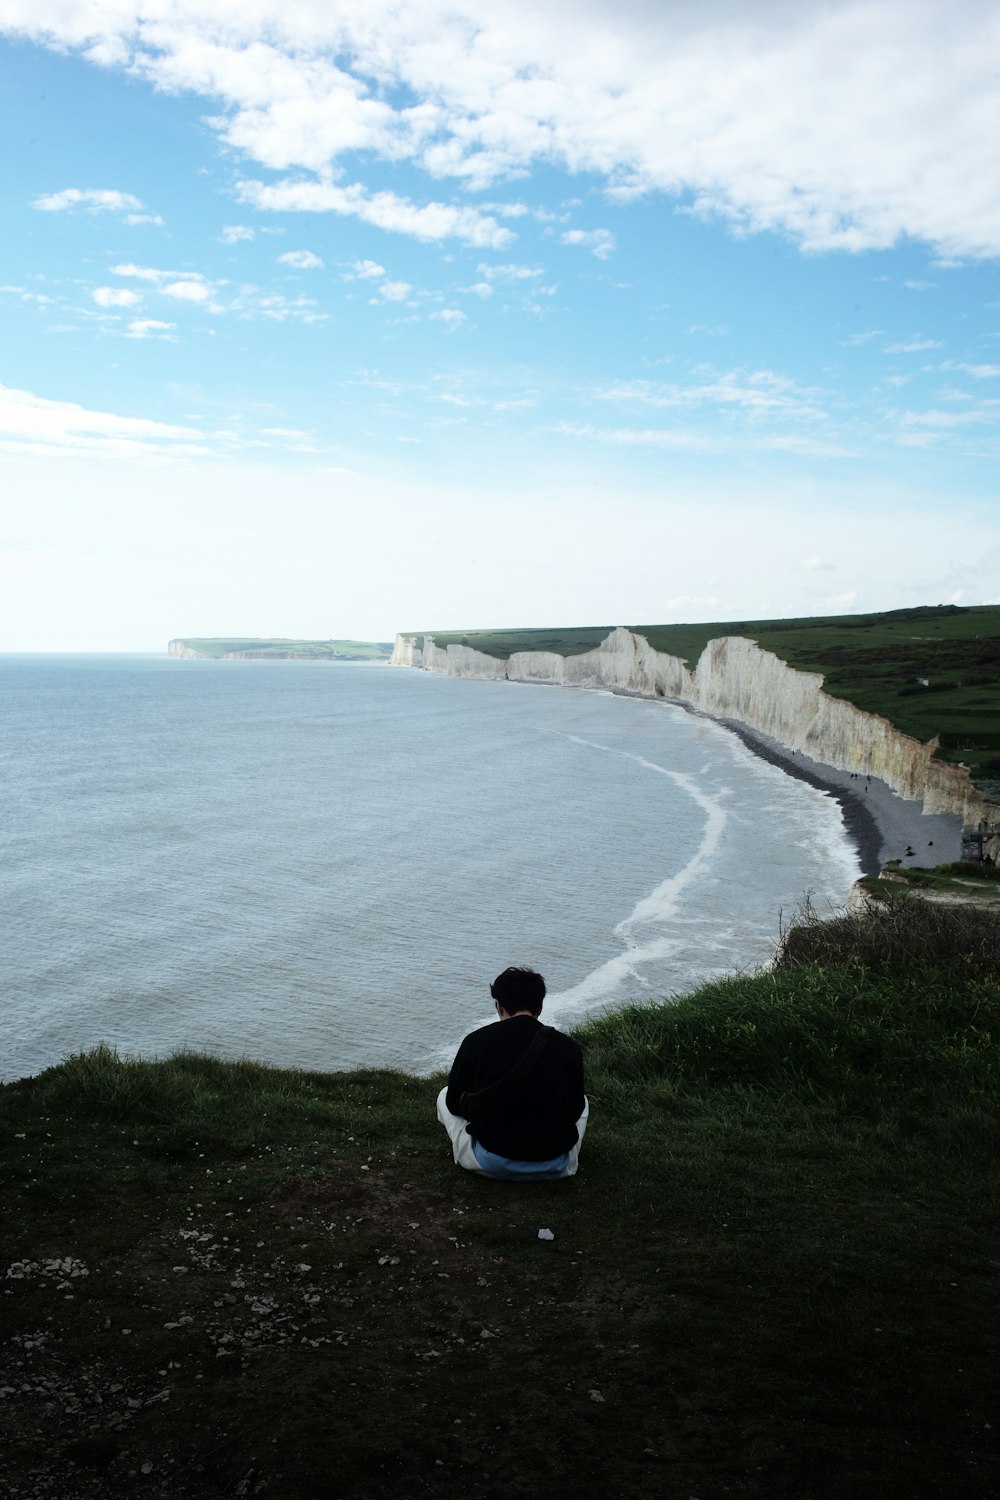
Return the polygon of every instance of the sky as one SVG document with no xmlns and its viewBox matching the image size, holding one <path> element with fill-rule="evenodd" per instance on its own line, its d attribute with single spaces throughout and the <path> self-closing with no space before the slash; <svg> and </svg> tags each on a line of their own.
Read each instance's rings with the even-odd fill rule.
<svg viewBox="0 0 1000 1500">
<path fill-rule="evenodd" d="M 162 651 L 171 636 L 242 634 L 391 640 L 396 631 L 746 619 L 1000 601 L 1000 16 L 995 0 L 863 0 L 288 0 L 0 0 L 0 542 L 0 651 Z"/>
</svg>

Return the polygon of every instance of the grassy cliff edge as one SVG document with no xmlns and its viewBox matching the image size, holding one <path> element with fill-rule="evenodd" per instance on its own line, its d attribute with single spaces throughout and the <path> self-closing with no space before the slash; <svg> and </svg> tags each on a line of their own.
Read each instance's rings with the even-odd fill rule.
<svg viewBox="0 0 1000 1500">
<path fill-rule="evenodd" d="M 924 743 L 939 737 L 938 758 L 968 766 L 974 783 L 996 801 L 1000 796 L 1000 606 L 940 605 L 864 615 L 666 625 L 630 625 L 626 628 L 645 638 L 654 649 L 694 667 L 709 640 L 730 636 L 748 637 L 796 670 L 821 673 L 825 693 L 888 719 L 900 731 Z M 505 661 L 516 651 L 548 651 L 570 657 L 596 648 L 613 627 L 583 627 L 574 629 L 431 632 L 436 645 L 463 644 Z M 425 632 L 411 637 L 421 643 Z"/>
<path fill-rule="evenodd" d="M 998 1338 L 1000 919 L 909 900 L 798 931 L 771 972 L 732 978 L 670 1003 L 628 1008 L 582 1028 L 593 1117 L 575 1180 L 513 1187 L 457 1172 L 432 1110 L 439 1081 L 387 1073 L 315 1074 L 183 1054 L 159 1063 L 120 1059 L 103 1047 L 1 1091 L 6 1337 L 0 1383 L 11 1438 L 0 1474 L 16 1496 L 264 1496 L 574 1496 L 600 1488 L 621 1496 L 987 1496 L 999 1477 L 992 1402 Z"/>
</svg>

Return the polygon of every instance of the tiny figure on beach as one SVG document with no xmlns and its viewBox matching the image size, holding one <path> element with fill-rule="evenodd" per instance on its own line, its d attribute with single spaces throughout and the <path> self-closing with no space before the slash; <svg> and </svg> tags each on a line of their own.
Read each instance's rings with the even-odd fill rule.
<svg viewBox="0 0 1000 1500">
<path fill-rule="evenodd" d="M 468 1034 L 459 1047 L 445 1088 L 437 1098 L 437 1116 L 448 1133 L 456 1165 L 497 1178 L 522 1181 L 574 1176 L 590 1109 L 584 1090 L 583 1054 L 575 1040 L 538 1020 L 546 991 L 543 976 L 528 968 L 510 967 L 501 973 L 489 988 L 499 1019 Z"/>
</svg>

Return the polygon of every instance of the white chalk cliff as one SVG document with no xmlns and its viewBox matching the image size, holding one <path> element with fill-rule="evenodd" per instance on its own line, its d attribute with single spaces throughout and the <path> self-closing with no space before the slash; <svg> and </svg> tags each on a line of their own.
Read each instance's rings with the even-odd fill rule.
<svg viewBox="0 0 1000 1500">
<path fill-rule="evenodd" d="M 506 662 L 459 644 L 439 647 L 426 635 L 420 648 L 413 637 L 397 635 L 390 665 L 404 665 L 455 677 L 612 689 L 677 700 L 721 719 L 731 719 L 840 770 L 879 777 L 902 797 L 921 801 L 925 813 L 958 813 L 966 824 L 1000 821 L 1000 806 L 986 801 L 970 782 L 966 768 L 935 759 L 936 738 L 924 743 L 903 733 L 884 718 L 824 693 L 822 674 L 797 671 L 746 637 L 722 637 L 708 642 L 693 672 L 680 659 L 657 651 L 643 637 L 619 626 L 593 651 L 566 657 L 550 652 L 516 652 Z"/>
</svg>

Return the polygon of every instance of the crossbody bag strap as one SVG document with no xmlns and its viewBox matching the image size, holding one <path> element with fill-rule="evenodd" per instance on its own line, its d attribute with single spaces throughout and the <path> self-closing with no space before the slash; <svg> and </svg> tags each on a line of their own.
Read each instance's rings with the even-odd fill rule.
<svg viewBox="0 0 1000 1500">
<path fill-rule="evenodd" d="M 511 1070 L 496 1082 L 480 1090 L 463 1093 L 460 1100 L 460 1109 L 465 1118 L 471 1118 L 473 1110 L 489 1109 L 509 1095 L 534 1067 L 554 1032 L 554 1027 L 540 1025 L 528 1048 Z"/>
</svg>

